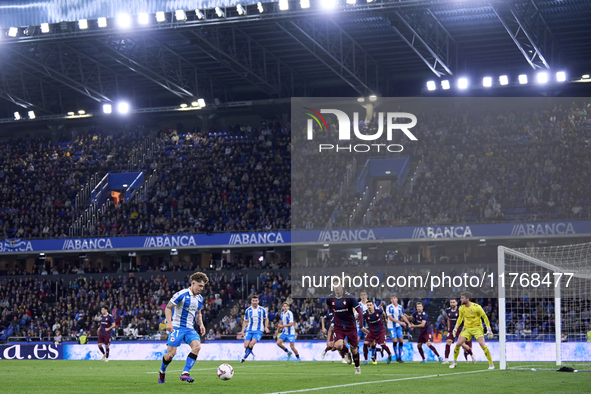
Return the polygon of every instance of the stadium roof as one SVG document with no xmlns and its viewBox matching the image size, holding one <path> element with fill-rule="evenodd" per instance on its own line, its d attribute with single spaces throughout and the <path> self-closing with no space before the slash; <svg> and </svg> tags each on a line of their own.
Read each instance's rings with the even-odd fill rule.
<svg viewBox="0 0 591 394">
<path fill-rule="evenodd" d="M 485 75 L 507 74 L 514 80 L 518 74 L 547 70 L 551 72 L 565 70 L 570 77 L 590 73 L 591 60 L 591 0 L 533 1 L 424 1 L 376 2 L 352 6 L 342 5 L 329 12 L 316 7 L 313 0 L 311 9 L 301 10 L 295 1 L 290 2 L 290 10 L 280 11 L 275 3 L 265 3 L 265 12 L 260 13 L 255 4 L 246 6 L 246 15 L 239 16 L 234 6 L 222 9 L 224 16 L 220 18 L 213 9 L 202 10 L 205 18 L 199 19 L 194 10 L 186 12 L 186 21 L 178 22 L 170 12 L 165 22 L 157 23 L 152 14 L 150 25 L 140 26 L 134 21 L 129 29 L 121 30 L 111 18 L 106 28 L 99 28 L 95 20 L 88 20 L 89 29 L 81 30 L 75 21 L 51 24 L 49 34 L 41 33 L 39 25 L 18 29 L 15 37 L 0 37 L 0 95 L 6 105 L 0 106 L 0 118 L 11 118 L 15 111 L 35 110 L 39 115 L 62 114 L 80 109 L 99 110 L 103 103 L 127 99 L 137 108 L 173 106 L 203 98 L 211 105 L 216 98 L 221 103 L 298 96 L 366 96 L 374 93 L 385 96 L 419 95 L 428 80 L 454 79 L 464 75 L 476 80 Z"/>
</svg>

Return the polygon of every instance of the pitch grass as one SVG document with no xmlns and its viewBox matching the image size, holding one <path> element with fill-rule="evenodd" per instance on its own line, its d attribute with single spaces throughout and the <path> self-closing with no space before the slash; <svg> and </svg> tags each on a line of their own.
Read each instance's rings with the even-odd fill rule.
<svg viewBox="0 0 591 394">
<path fill-rule="evenodd" d="M 332 362 L 248 362 L 244 364 L 230 362 L 236 373 L 231 381 L 220 381 L 215 373 L 220 362 L 200 361 L 194 366 L 191 375 L 196 381 L 190 384 L 178 380 L 185 361 L 174 361 L 168 366 L 166 384 L 157 384 L 160 361 L 111 361 L 107 363 L 97 361 L 1 360 L 0 393 L 91 393 L 106 392 L 110 394 L 119 393 L 220 393 L 224 394 L 241 393 L 269 393 L 291 391 L 333 393 L 446 393 L 477 392 L 496 393 L 582 393 L 591 391 L 591 373 L 562 373 L 550 371 L 487 371 L 487 363 L 468 364 L 461 362 L 454 371 L 435 362 L 424 364 L 418 363 L 363 365 L 361 375 L 355 375 L 353 366 Z"/>
</svg>

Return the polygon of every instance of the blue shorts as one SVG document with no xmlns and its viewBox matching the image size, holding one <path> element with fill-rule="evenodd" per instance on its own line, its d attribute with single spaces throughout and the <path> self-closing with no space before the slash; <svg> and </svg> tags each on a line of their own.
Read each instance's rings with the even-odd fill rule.
<svg viewBox="0 0 591 394">
<path fill-rule="evenodd" d="M 244 340 L 247 341 L 254 339 L 258 342 L 261 340 L 263 333 L 262 331 L 247 331 L 246 335 Z"/>
<path fill-rule="evenodd" d="M 168 338 L 167 345 L 173 347 L 179 347 L 183 341 L 188 344 L 195 340 L 200 341 L 200 337 L 195 329 L 191 328 L 173 327 L 173 331 L 169 333 Z"/>
<path fill-rule="evenodd" d="M 294 343 L 295 341 L 295 335 L 293 335 L 281 334 L 278 339 L 280 339 L 285 342 Z"/>
<path fill-rule="evenodd" d="M 402 338 L 403 338 L 403 331 L 401 326 L 397 326 L 399 327 L 390 328 L 389 331 L 391 339 Z"/>
<path fill-rule="evenodd" d="M 358 338 L 362 340 L 366 337 L 366 335 L 359 327 L 358 329 Z"/>
</svg>

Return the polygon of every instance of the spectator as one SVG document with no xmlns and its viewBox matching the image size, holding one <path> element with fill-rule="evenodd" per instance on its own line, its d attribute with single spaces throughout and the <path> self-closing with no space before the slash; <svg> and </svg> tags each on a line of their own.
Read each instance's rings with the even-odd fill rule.
<svg viewBox="0 0 591 394">
<path fill-rule="evenodd" d="M 79 335 L 78 342 L 80 344 L 86 344 L 88 343 L 87 332 L 85 331 L 84 330 L 80 336 Z"/>
</svg>

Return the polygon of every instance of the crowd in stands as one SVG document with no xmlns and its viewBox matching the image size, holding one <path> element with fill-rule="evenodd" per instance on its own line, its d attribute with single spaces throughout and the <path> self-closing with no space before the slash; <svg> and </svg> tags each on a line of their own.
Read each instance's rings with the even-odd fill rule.
<svg viewBox="0 0 591 394">
<path fill-rule="evenodd" d="M 105 304 L 117 322 L 115 338 L 119 340 L 166 340 L 164 308 L 173 294 L 189 285 L 189 274 L 182 280 L 168 280 L 165 275 L 156 274 L 143 278 L 128 274 L 116 276 L 105 275 L 97 279 L 81 276 L 70 283 L 42 278 L 4 278 L 0 285 L 0 341 L 15 340 L 59 342 L 77 340 L 82 336 L 94 338 L 100 325 L 100 307 Z M 254 284 L 248 289 L 242 288 L 244 277 L 240 272 L 229 274 L 214 272 L 209 274 L 210 281 L 203 293 L 205 304 L 202 313 L 207 329 L 206 340 L 234 339 L 241 330 L 245 310 L 251 305 L 245 295 L 258 294 L 261 306 L 269 313 L 271 336 L 276 335 L 282 303 L 288 301 L 294 314 L 296 335 L 301 339 L 325 339 L 325 333 L 322 329 L 322 320 L 327 311 L 322 298 L 292 298 L 292 275 L 285 271 L 265 271 L 260 275 L 257 289 Z M 508 340 L 522 339 L 545 340 L 554 335 L 554 300 L 541 298 L 507 299 L 507 328 Z M 564 340 L 580 340 L 590 328 L 590 304 L 584 298 L 576 299 L 562 299 L 562 330 L 565 335 Z M 445 308 L 449 306 L 449 297 L 434 298 L 432 294 L 418 298 L 397 294 L 408 315 L 415 311 L 417 299 L 422 299 L 436 336 L 448 333 Z M 494 333 L 499 332 L 498 299 L 477 296 L 473 301 L 481 304 L 488 316 Z M 390 303 L 389 295 L 375 297 L 383 307 Z M 459 299 L 459 292 L 454 298 Z"/>
<path fill-rule="evenodd" d="M 432 225 L 510 221 L 533 221 L 591 217 L 591 161 L 588 156 L 591 121 L 588 116 L 589 104 L 579 100 L 570 105 L 541 110 L 488 111 L 483 115 L 477 111 L 421 114 L 421 122 L 413 129 L 421 140 L 406 145 L 404 152 L 415 166 L 421 159 L 421 170 L 410 189 L 408 181 L 381 195 L 366 215 L 358 215 L 354 225 L 373 226 Z M 322 161 L 306 148 L 305 139 L 291 141 L 291 124 L 270 123 L 261 127 L 233 126 L 226 131 L 195 129 L 187 133 L 167 128 L 160 131 L 152 161 L 144 164 L 146 171 L 156 171 L 157 180 L 144 196 L 112 207 L 93 226 L 84 229 L 83 236 L 107 236 L 136 234 L 265 231 L 290 228 L 292 212 L 296 220 L 295 227 L 303 229 L 348 226 L 361 196 L 356 187 L 357 171 L 370 155 L 323 152 Z M 75 218 L 75 195 L 94 173 L 101 176 L 109 171 L 125 169 L 138 144 L 148 135 L 142 127 L 131 132 L 93 130 L 64 142 L 53 142 L 44 137 L 13 138 L 0 146 L 0 237 L 9 238 L 65 237 Z M 335 143 L 336 133 L 317 132 L 313 143 Z M 295 169 L 294 204 L 292 208 L 291 181 L 292 151 Z M 373 133 L 378 126 L 375 120 L 362 127 L 362 132 Z M 336 124 L 329 123 L 329 130 L 336 131 Z"/>
<path fill-rule="evenodd" d="M 507 299 L 507 331 L 511 339 L 544 339 L 548 337 L 554 337 L 556 320 L 555 315 L 555 300 L 551 298 L 543 299 Z M 586 339 L 586 333 L 591 331 L 591 304 L 585 297 L 562 299 L 561 325 L 562 341 L 573 339 Z"/>
<path fill-rule="evenodd" d="M 411 189 L 408 180 L 401 189 L 382 194 L 367 216 L 361 215 L 353 225 L 374 226 L 438 225 L 465 223 L 485 223 L 509 221 L 539 221 L 563 218 L 591 218 L 591 161 L 588 154 L 591 142 L 591 104 L 578 99 L 569 105 L 537 110 L 516 108 L 512 111 L 489 109 L 483 113 L 478 111 L 440 113 L 426 112 L 418 115 L 422 121 L 412 130 L 420 137 L 418 142 L 404 144 L 404 152 L 415 166 L 421 160 L 421 169 Z M 335 190 L 327 187 L 333 182 L 332 173 L 323 171 L 317 181 L 304 180 L 296 186 L 304 189 L 301 195 L 294 192 L 294 205 L 303 202 L 302 211 L 297 214 L 294 207 L 294 226 L 324 228 L 333 210 L 322 205 L 342 206 L 333 222 L 346 226 L 353 211 L 347 202 L 359 200 L 359 195 L 348 193 L 334 201 Z M 322 162 L 330 163 L 330 152 L 322 152 L 322 160 L 302 154 L 306 161 L 314 161 L 317 168 Z M 369 134 L 374 133 L 377 128 L 375 120 L 366 126 Z M 318 131 L 314 141 L 323 138 L 332 143 L 329 137 Z M 342 182 L 342 165 L 333 171 Z M 328 128 L 336 135 L 337 125 L 329 123 Z M 315 193 L 309 197 L 303 193 Z M 304 144 L 301 140 L 297 150 Z M 388 142 L 379 140 L 374 143 Z M 360 157 L 356 154 L 349 157 Z"/>
<path fill-rule="evenodd" d="M 167 280 L 166 275 L 151 275 L 150 279 L 136 278 L 133 274 L 114 276 L 104 276 L 99 280 L 83 276 L 70 283 L 64 283 L 61 279 L 53 280 L 30 278 L 14 279 L 5 277 L 0 283 L 0 341 L 10 337 L 24 337 L 28 341 L 49 341 L 75 340 L 82 334 L 93 337 L 97 336 L 97 330 L 100 326 L 100 309 L 104 304 L 116 320 L 117 326 L 117 336 L 129 339 L 161 339 L 165 334 L 165 307 L 175 293 L 187 287 L 190 282 L 188 274 L 183 280 Z M 209 282 L 202 294 L 205 302 L 202 312 L 204 322 L 211 322 L 218 318 L 219 311 L 239 294 L 243 281 L 241 273 L 228 276 L 215 272 L 209 275 Z"/>
<path fill-rule="evenodd" d="M 309 141 L 303 137 L 305 133 L 294 133 L 292 144 L 293 148 L 292 161 L 293 166 L 292 181 L 292 193 L 293 197 L 292 216 L 295 221 L 291 224 L 298 229 L 321 229 L 331 225 L 334 218 L 345 213 L 350 214 L 360 198 L 358 192 L 350 192 L 345 181 L 348 174 L 354 184 L 357 160 L 363 162 L 359 156 L 328 151 L 319 154 L 317 150 L 319 144 L 331 145 L 338 144 L 338 133 L 327 133 L 319 130 L 315 131 L 314 144 L 310 145 Z M 336 131 L 336 125 L 331 123 L 328 129 Z"/>
<path fill-rule="evenodd" d="M 72 133 L 72 140 L 65 142 L 54 142 L 48 137 L 32 137 L 14 138 L 3 141 L 0 147 L 0 237 L 4 239 L 19 238 L 54 238 L 67 236 L 70 225 L 77 219 L 75 203 L 76 196 L 82 187 L 89 182 L 91 176 L 95 175 L 101 177 L 110 171 L 127 169 L 128 157 L 133 154 L 134 146 L 146 136 L 144 129 L 140 127 L 132 133 L 124 133 L 115 130 L 108 132 L 97 130 L 88 130 L 82 135 Z"/>
<path fill-rule="evenodd" d="M 272 271 L 261 274 L 260 281 L 260 287 L 257 292 L 253 286 L 250 290 L 250 294 L 257 294 L 259 298 L 259 304 L 268 310 L 270 323 L 269 327 L 272 333 L 276 332 L 277 325 L 280 316 L 282 303 L 287 302 L 291 305 L 291 309 L 294 314 L 294 328 L 298 337 L 310 339 L 320 338 L 325 339 L 325 334 L 322 330 L 322 320 L 327 311 L 323 298 L 314 297 L 302 298 L 291 298 L 291 274 L 285 277 L 279 272 Z M 248 300 L 242 300 L 239 304 L 235 305 L 229 314 L 225 315 L 217 324 L 216 329 L 224 335 L 232 336 L 238 333 L 242 327 L 242 321 L 245 311 L 250 305 Z M 498 305 L 495 299 L 487 298 L 478 298 L 491 321 L 493 331 L 498 334 Z M 401 304 L 405 307 L 405 311 L 410 314 L 416 311 L 416 302 L 417 298 L 407 297 L 398 292 Z M 449 300 L 445 298 L 434 299 L 430 297 L 422 298 L 427 308 L 432 300 L 441 307 L 441 311 L 432 307 L 431 310 L 444 313 L 445 307 L 449 305 Z M 433 314 L 429 319 L 435 330 L 447 332 L 447 326 L 442 323 L 444 317 Z M 384 293 L 384 295 L 376 298 L 384 307 L 390 303 L 390 293 Z M 456 299 L 460 297 L 459 288 Z"/>
<path fill-rule="evenodd" d="M 290 216 L 290 158 L 289 145 L 290 129 L 277 123 L 273 123 L 259 129 L 248 126 L 237 126 L 226 132 L 189 132 L 181 135 L 175 130 L 165 129 L 153 161 L 148 166 L 148 170 L 156 171 L 158 179 L 143 200 L 134 200 L 117 206 L 102 217 L 97 225 L 87 229 L 84 235 L 91 236 L 172 233 L 198 233 L 285 230 L 289 228 Z"/>
<path fill-rule="evenodd" d="M 577 100 L 570 105 L 539 111 L 521 110 L 498 112 L 433 114 L 422 116 L 416 131 L 421 140 L 405 149 L 413 164 L 421 160 L 421 172 L 411 188 L 406 184 L 375 203 L 363 226 L 432 225 L 589 218 L 591 202 L 590 105 Z M 86 229 L 85 236 L 95 236 L 288 230 L 295 216 L 294 226 L 303 229 L 320 229 L 332 223 L 346 224 L 360 197 L 354 186 L 343 189 L 343 180 L 355 167 L 345 155 L 329 154 L 320 163 L 309 159 L 312 152 L 299 151 L 292 165 L 297 166 L 293 208 L 291 182 L 292 151 L 301 147 L 300 141 L 290 142 L 291 124 L 272 123 L 263 127 L 233 126 L 227 131 L 179 131 L 163 129 L 152 161 L 146 164 L 146 170 L 155 171 L 157 179 L 144 198 L 116 205 L 99 218 L 97 225 Z M 71 141 L 56 143 L 45 137 L 26 137 L 4 141 L 0 149 L 0 238 L 64 238 L 76 215 L 74 204 L 77 192 L 94 175 L 127 168 L 128 160 L 147 133 L 141 128 L 131 133 L 91 131 L 82 135 L 73 135 Z M 107 304 L 118 323 L 119 336 L 161 338 L 165 303 L 177 291 L 186 286 L 186 281 L 168 281 L 162 273 L 147 280 L 128 275 L 105 275 L 100 281 L 83 276 L 70 285 L 54 279 L 4 279 L 0 284 L 0 336 L 65 339 L 85 332 L 95 336 L 100 305 Z M 253 261 L 236 261 L 228 267 L 273 269 L 260 278 L 259 287 L 248 290 L 260 296 L 262 306 L 269 309 L 273 329 L 281 303 L 288 299 L 296 317 L 296 332 L 302 336 L 321 337 L 320 322 L 326 310 L 318 298 L 292 298 L 291 278 L 277 270 L 286 267 L 285 261 L 268 267 Z M 216 272 L 207 287 L 204 320 L 213 324 L 207 336 L 214 339 L 239 332 L 247 301 L 234 302 L 242 282 Z M 508 332 L 519 337 L 534 338 L 554 332 L 552 303 L 545 300 L 519 300 L 508 307 Z M 563 325 L 573 332 L 587 331 L 589 324 L 589 305 L 572 305 L 563 316 Z M 484 293 L 482 300 L 496 331 L 498 326 L 497 304 Z M 413 295 L 408 287 L 395 290 L 411 309 Z M 465 266 L 460 273 L 491 272 L 489 266 Z M 446 298 L 439 293 L 426 291 L 419 297 L 426 300 Z M 335 135 L 319 134 L 314 143 L 334 142 Z M 433 325 L 442 330 L 444 315 L 434 315 Z M 330 261 L 311 264 L 311 268 L 330 268 Z M 425 275 L 408 268 L 403 275 Z M 233 308 L 220 317 L 219 313 L 227 304 Z M 367 125 L 368 134 L 375 131 L 376 122 Z M 381 294 L 382 299 L 388 302 L 388 294 Z"/>
</svg>

